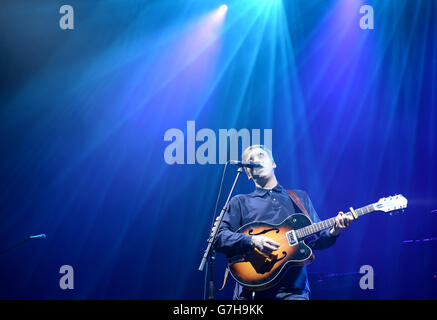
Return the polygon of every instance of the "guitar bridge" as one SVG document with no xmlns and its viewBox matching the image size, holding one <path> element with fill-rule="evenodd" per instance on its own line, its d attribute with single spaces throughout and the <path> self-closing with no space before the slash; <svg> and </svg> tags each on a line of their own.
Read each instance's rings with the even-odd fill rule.
<svg viewBox="0 0 437 320">
<path fill-rule="evenodd" d="M 298 241 L 295 230 L 291 230 L 287 232 L 286 233 L 286 237 L 290 246 L 294 246 L 298 244 Z"/>
</svg>

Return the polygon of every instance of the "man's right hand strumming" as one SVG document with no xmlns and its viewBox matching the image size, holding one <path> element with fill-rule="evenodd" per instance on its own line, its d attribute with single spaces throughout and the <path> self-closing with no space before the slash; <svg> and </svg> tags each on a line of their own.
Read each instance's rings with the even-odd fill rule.
<svg viewBox="0 0 437 320">
<path fill-rule="evenodd" d="M 265 236 L 252 236 L 251 241 L 252 246 L 257 249 L 264 253 L 269 254 L 274 251 L 275 251 L 279 248 L 280 244 Z"/>
</svg>

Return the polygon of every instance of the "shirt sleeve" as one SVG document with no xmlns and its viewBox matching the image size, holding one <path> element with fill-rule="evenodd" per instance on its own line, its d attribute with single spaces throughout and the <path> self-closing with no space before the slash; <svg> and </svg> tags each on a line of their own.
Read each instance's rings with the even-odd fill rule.
<svg viewBox="0 0 437 320">
<path fill-rule="evenodd" d="M 214 248 L 219 252 L 223 253 L 229 257 L 246 252 L 252 248 L 251 241 L 252 236 L 236 232 L 241 227 L 242 221 L 242 211 L 240 202 L 237 197 L 233 197 L 230 201 L 228 207 L 228 212 L 225 213 L 215 239 L 214 244 Z"/>
<path fill-rule="evenodd" d="M 339 235 L 335 236 L 329 234 L 330 228 L 318 232 L 314 237 L 310 237 L 308 244 L 312 249 L 319 250 L 326 249 L 332 246 L 336 241 Z M 317 214 L 316 210 L 314 208 L 311 200 L 306 192 L 300 190 L 296 190 L 296 193 L 299 197 L 311 218 L 314 224 L 315 223 L 322 221 Z"/>
</svg>

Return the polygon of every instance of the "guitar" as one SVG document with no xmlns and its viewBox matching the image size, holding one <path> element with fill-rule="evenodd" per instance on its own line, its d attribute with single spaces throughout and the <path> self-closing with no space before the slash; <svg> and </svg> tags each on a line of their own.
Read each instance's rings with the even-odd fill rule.
<svg viewBox="0 0 437 320">
<path fill-rule="evenodd" d="M 278 283 L 289 267 L 296 266 L 302 266 L 310 264 L 314 259 L 314 255 L 312 249 L 303 241 L 308 237 L 320 231 L 335 226 L 335 217 L 313 224 L 305 214 L 293 214 L 277 225 L 270 224 L 262 222 L 254 222 L 244 225 L 236 231 L 250 235 L 265 235 L 281 245 L 278 249 L 269 254 L 264 253 L 255 248 L 249 252 L 228 258 L 228 265 L 230 273 L 235 280 L 242 285 L 247 287 L 252 290 L 261 291 L 272 287 Z M 355 210 L 351 208 L 349 212 L 344 214 L 353 216 L 355 220 L 364 215 L 374 211 L 390 212 L 406 208 L 407 206 L 407 199 L 401 195 L 398 195 L 385 198 L 382 198 L 377 202 Z"/>
</svg>

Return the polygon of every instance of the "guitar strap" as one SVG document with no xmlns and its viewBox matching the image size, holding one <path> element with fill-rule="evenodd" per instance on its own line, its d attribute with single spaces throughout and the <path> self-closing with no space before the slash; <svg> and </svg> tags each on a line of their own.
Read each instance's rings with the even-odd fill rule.
<svg viewBox="0 0 437 320">
<path fill-rule="evenodd" d="M 295 203 L 302 212 L 303 213 L 310 219 L 311 223 L 313 223 L 313 222 L 306 209 L 295 192 L 292 190 L 286 190 L 286 191 L 290 197 L 293 202 L 294 203 Z"/>
<path fill-rule="evenodd" d="M 312 220 L 308 213 L 306 209 L 297 195 L 293 190 L 286 190 L 292 201 L 302 212 L 303 213 L 308 217 L 312 224 Z M 224 289 L 228 276 L 228 275 L 230 271 L 228 266 L 225 271 L 224 278 L 222 286 L 219 290 L 220 291 Z"/>
</svg>

